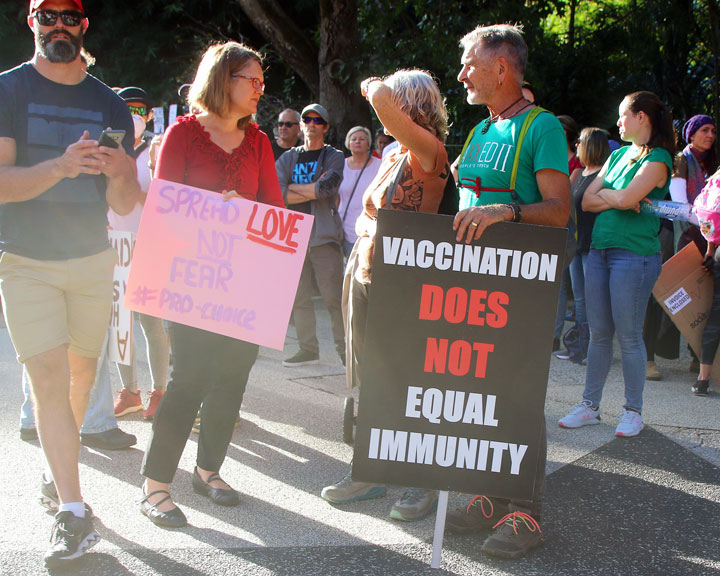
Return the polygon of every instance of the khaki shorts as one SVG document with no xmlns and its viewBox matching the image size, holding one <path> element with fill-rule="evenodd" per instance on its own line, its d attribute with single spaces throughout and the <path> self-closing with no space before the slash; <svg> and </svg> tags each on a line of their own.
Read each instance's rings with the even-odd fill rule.
<svg viewBox="0 0 720 576">
<path fill-rule="evenodd" d="M 90 358 L 99 358 L 110 318 L 113 295 L 113 271 L 117 258 L 115 250 L 108 249 L 100 253 L 86 257 L 63 260 L 37 260 L 5 252 L 0 259 L 0 285 L 5 319 L 19 362 L 23 363 L 31 357 L 64 345 L 69 345 L 69 350 L 78 355 Z"/>
</svg>

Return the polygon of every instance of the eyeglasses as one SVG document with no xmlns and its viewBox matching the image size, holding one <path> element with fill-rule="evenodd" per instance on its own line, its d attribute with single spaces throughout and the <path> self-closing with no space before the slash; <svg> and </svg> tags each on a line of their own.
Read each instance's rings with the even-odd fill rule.
<svg viewBox="0 0 720 576">
<path fill-rule="evenodd" d="M 325 120 L 320 117 L 305 117 L 302 119 L 304 124 L 311 124 L 313 123 L 317 125 L 324 125 L 328 123 Z"/>
<path fill-rule="evenodd" d="M 290 128 L 295 125 L 299 125 L 299 122 L 283 121 L 278 121 L 277 125 L 280 129 L 280 127 L 285 127 Z"/>
<path fill-rule="evenodd" d="M 253 89 L 260 92 L 264 93 L 266 84 L 260 80 L 260 79 L 256 77 L 252 77 L 240 74 L 231 74 L 231 78 L 234 79 L 240 78 L 248 80 L 251 82 Z"/>
<path fill-rule="evenodd" d="M 54 10 L 44 9 L 40 10 L 37 10 L 33 15 L 41 26 L 52 26 L 56 24 L 58 17 L 60 17 L 64 25 L 71 27 L 79 26 L 85 17 L 83 13 L 78 11 L 68 10 L 59 12 Z"/>
<path fill-rule="evenodd" d="M 131 114 L 136 114 L 140 116 L 145 116 L 148 112 L 148 108 L 145 106 L 136 106 L 128 105 L 128 108 Z"/>
</svg>

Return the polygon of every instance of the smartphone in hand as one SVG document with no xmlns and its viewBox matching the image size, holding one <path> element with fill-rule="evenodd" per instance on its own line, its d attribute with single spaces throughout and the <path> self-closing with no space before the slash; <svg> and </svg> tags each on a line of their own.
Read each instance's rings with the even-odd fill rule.
<svg viewBox="0 0 720 576">
<path fill-rule="evenodd" d="M 105 146 L 111 148 L 119 148 L 125 135 L 125 130 L 104 130 L 101 135 L 98 141 L 100 146 Z"/>
</svg>

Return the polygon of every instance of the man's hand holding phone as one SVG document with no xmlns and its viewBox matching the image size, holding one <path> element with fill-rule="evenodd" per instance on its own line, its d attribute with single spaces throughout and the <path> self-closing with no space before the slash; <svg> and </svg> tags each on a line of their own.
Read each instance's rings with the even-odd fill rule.
<svg viewBox="0 0 720 576">
<path fill-rule="evenodd" d="M 98 141 L 98 147 L 95 154 L 100 162 L 100 171 L 110 179 L 117 177 L 123 177 L 135 172 L 135 163 L 133 159 L 126 154 L 122 146 L 122 141 L 125 135 L 125 130 L 116 130 L 106 129 L 101 135 Z"/>
<path fill-rule="evenodd" d="M 96 141 L 90 139 L 88 131 L 84 131 L 79 140 L 68 146 L 62 156 L 57 159 L 57 167 L 62 178 L 74 178 L 81 174 L 86 174 L 97 175 L 102 173 L 102 166 L 101 161 L 97 156 L 98 145 Z"/>
</svg>

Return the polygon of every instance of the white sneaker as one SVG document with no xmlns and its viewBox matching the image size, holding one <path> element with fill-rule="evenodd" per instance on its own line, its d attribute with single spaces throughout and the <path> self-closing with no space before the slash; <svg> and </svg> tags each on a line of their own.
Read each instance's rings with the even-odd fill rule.
<svg viewBox="0 0 720 576">
<path fill-rule="evenodd" d="M 557 422 L 560 427 L 572 429 L 588 425 L 600 424 L 600 417 L 599 410 L 592 409 L 592 404 L 588 401 L 582 401 L 582 402 L 574 406 L 569 413 Z"/>
<path fill-rule="evenodd" d="M 623 413 L 620 419 L 618 426 L 616 427 L 615 436 L 620 437 L 633 437 L 638 435 L 643 430 L 644 426 L 642 416 L 638 413 L 630 410 L 624 409 Z"/>
</svg>

